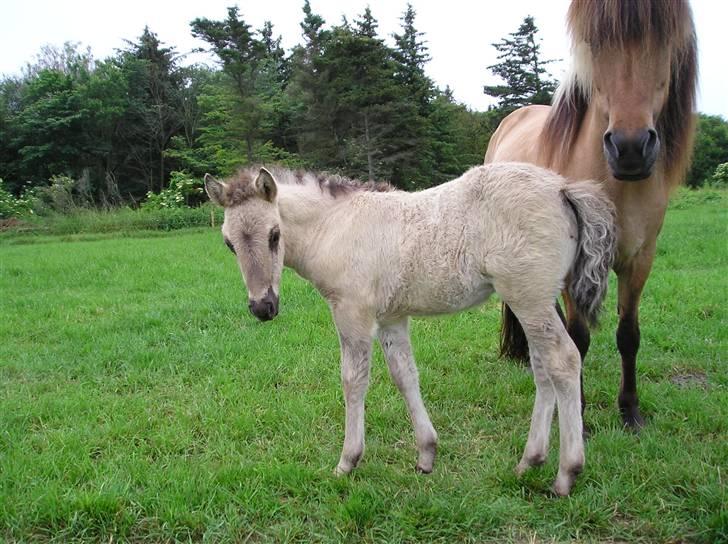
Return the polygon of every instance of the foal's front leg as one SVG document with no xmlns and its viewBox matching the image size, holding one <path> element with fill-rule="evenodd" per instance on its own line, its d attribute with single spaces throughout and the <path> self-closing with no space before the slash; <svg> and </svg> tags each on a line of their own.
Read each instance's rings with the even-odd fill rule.
<svg viewBox="0 0 728 544">
<path fill-rule="evenodd" d="M 412 351 L 409 335 L 408 319 L 381 326 L 378 332 L 378 336 L 393 380 L 405 400 L 413 424 L 418 451 L 418 461 L 415 469 L 424 473 L 428 473 L 432 471 L 436 453 L 437 435 L 429 417 L 421 396 L 419 384 L 418 373 Z"/>
<path fill-rule="evenodd" d="M 340 460 L 335 470 L 336 475 L 348 474 L 357 464 L 363 455 L 365 430 L 364 421 L 364 404 L 369 382 L 371 353 L 374 324 L 373 320 L 361 316 L 354 312 L 335 311 L 334 316 L 339 334 L 341 353 L 341 376 L 345 402 L 345 438 Z"/>
</svg>

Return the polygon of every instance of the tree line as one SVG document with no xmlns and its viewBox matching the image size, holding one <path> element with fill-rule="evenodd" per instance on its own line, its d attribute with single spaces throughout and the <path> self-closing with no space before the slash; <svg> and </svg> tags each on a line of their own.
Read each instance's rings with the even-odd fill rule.
<svg viewBox="0 0 728 544">
<path fill-rule="evenodd" d="M 72 43 L 60 48 L 44 47 L 34 63 L 28 65 L 20 76 L 0 79 L 0 175 L 6 188 L 16 195 L 29 188 L 45 185 L 58 174 L 75 179 L 89 202 L 105 204 L 135 203 L 168 187 L 175 171 L 199 178 L 207 171 L 224 177 L 243 164 L 275 162 L 289 166 L 333 171 L 361 179 L 382 179 L 406 189 L 424 188 L 455 177 L 473 165 L 481 163 L 490 136 L 506 113 L 526 103 L 548 103 L 555 86 L 543 67 L 551 61 L 540 59 L 534 19 L 527 17 L 517 31 L 495 44 L 500 61 L 489 68 L 505 83 L 483 88 L 500 102 L 487 112 L 473 111 L 455 100 L 449 88 L 439 89 L 424 71 L 430 58 L 422 33 L 416 29 L 416 11 L 408 4 L 390 46 L 378 33 L 378 22 L 368 7 L 357 19 L 329 26 L 305 0 L 301 16 L 301 42 L 286 52 L 270 21 L 257 30 L 246 22 L 238 7 L 230 7 L 224 20 L 198 18 L 190 23 L 190 31 L 217 60 L 217 66 L 186 65 L 174 47 L 164 45 L 149 27 L 109 58 L 96 61 L 89 50 Z M 695 153 L 700 171 L 691 178 L 697 186 L 715 167 L 715 162 L 726 162 L 724 140 L 728 141 L 728 125 L 720 118 L 700 119 L 707 153 Z"/>
</svg>

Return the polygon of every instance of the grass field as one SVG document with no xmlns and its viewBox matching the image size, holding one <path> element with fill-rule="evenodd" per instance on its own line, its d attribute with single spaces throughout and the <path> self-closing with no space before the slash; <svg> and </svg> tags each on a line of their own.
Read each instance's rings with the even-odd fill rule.
<svg viewBox="0 0 728 544">
<path fill-rule="evenodd" d="M 376 352 L 367 407 L 367 451 L 359 469 L 348 478 L 332 476 L 343 438 L 343 403 L 339 385 L 338 344 L 326 304 L 312 288 L 290 272 L 284 277 L 279 318 L 261 324 L 246 312 L 246 294 L 233 259 L 216 230 L 179 231 L 165 236 L 64 240 L 48 237 L 3 237 L 0 250 L 0 541 L 219 541 L 549 542 L 553 541 L 728 542 L 728 367 L 728 237 L 728 193 L 683 193 L 671 208 L 660 240 L 657 261 L 642 302 L 642 347 L 639 360 L 641 403 L 648 425 L 638 437 L 621 429 L 615 402 L 621 369 L 613 339 L 616 321 L 613 284 L 600 330 L 595 333 L 586 365 L 587 421 L 593 432 L 587 443 L 587 465 L 570 498 L 554 499 L 549 493 L 558 458 L 553 448 L 547 464 L 518 480 L 512 472 L 525 442 L 534 392 L 532 378 L 524 368 L 497 358 L 498 301 L 459 315 L 413 322 L 413 339 L 425 400 L 440 437 L 439 457 L 432 476 L 416 475 L 414 439 L 403 402 L 389 379 L 380 352 Z"/>
</svg>

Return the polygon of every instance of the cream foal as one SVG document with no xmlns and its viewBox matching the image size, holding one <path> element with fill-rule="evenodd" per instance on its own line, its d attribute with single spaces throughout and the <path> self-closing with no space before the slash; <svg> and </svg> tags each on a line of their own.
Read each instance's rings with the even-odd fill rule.
<svg viewBox="0 0 728 544">
<path fill-rule="evenodd" d="M 451 182 L 416 193 L 396 191 L 386 184 L 362 184 L 338 177 L 278 169 L 245 169 L 224 183 L 205 175 L 205 189 L 212 200 L 226 209 L 222 232 L 226 243 L 235 254 L 248 289 L 251 312 L 261 320 L 270 320 L 278 313 L 278 295 L 282 266 L 289 266 L 314 284 L 330 306 L 339 336 L 341 351 L 341 373 L 346 409 L 345 439 L 336 474 L 348 474 L 358 463 L 364 451 L 364 401 L 369 382 L 372 339 L 379 338 L 392 378 L 405 399 L 414 427 L 418 453 L 417 470 L 431 473 L 436 453 L 437 435 L 423 402 L 408 330 L 408 316 L 454 313 L 481 303 L 495 291 L 511 307 L 526 330 L 537 391 L 528 439 L 517 473 L 545 462 L 554 407 L 558 403 L 560 438 L 560 463 L 554 489 L 560 496 L 568 494 L 584 463 L 580 401 L 580 356 L 555 310 L 554 301 L 564 285 L 586 316 L 594 321 L 604 296 L 615 242 L 613 207 L 596 184 L 589 182 L 567 184 L 560 176 L 535 166 L 513 163 L 478 166 Z"/>
</svg>

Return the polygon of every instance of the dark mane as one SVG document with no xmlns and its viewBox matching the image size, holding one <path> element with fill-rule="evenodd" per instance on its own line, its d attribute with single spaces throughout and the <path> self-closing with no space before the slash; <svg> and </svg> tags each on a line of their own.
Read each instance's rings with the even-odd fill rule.
<svg viewBox="0 0 728 544">
<path fill-rule="evenodd" d="M 671 182 L 678 182 L 683 176 L 691 157 L 697 81 L 697 42 L 690 8 L 686 0 L 633 0 L 615 1 L 573 0 L 567 15 L 567 26 L 572 39 L 572 45 L 587 44 L 592 53 L 605 49 L 623 50 L 630 45 L 637 44 L 650 49 L 668 47 L 672 49 L 670 82 L 668 99 L 656 126 L 662 142 L 662 157 Z M 578 81 L 577 74 L 572 74 L 571 79 L 563 82 L 541 136 L 548 162 L 553 166 L 565 160 L 577 136 L 589 104 L 589 91 Z"/>
<path fill-rule="evenodd" d="M 364 182 L 355 180 L 336 174 L 307 171 L 301 169 L 293 170 L 275 166 L 265 167 L 271 173 L 278 184 L 287 185 L 306 185 L 317 186 L 321 192 L 335 198 L 363 191 L 378 192 L 386 192 L 396 190 L 393 186 L 385 182 L 368 181 Z M 226 180 L 226 185 L 224 197 L 230 206 L 240 204 L 256 194 L 254 182 L 260 171 L 261 165 L 240 168 L 234 176 Z"/>
</svg>

